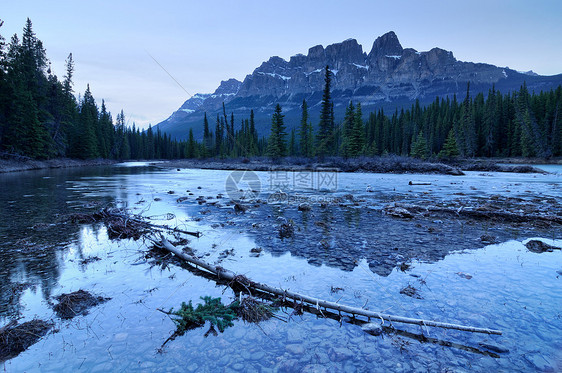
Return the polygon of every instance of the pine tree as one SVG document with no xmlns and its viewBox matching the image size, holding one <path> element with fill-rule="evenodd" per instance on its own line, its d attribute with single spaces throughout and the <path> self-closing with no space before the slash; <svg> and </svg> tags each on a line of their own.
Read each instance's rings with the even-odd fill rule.
<svg viewBox="0 0 562 373">
<path fill-rule="evenodd" d="M 346 109 L 346 112 L 343 124 L 343 138 L 341 141 L 340 154 L 345 157 L 354 156 L 350 153 L 352 153 L 352 144 L 353 138 L 352 140 L 353 129 L 355 125 L 355 109 L 351 101 L 349 105 Z"/>
<path fill-rule="evenodd" d="M 299 154 L 306 157 L 311 155 L 309 147 L 309 140 L 308 135 L 309 137 L 308 120 L 308 104 L 304 98 L 301 107 L 302 111 L 300 124 L 299 131 Z"/>
<path fill-rule="evenodd" d="M 186 157 L 189 158 L 196 158 L 197 156 L 197 144 L 195 141 L 192 128 L 190 128 L 189 133 L 189 139 L 187 144 L 187 148 Z"/>
<path fill-rule="evenodd" d="M 258 143 L 258 135 L 255 124 L 254 112 L 255 111 L 251 110 L 250 115 L 249 128 L 250 136 L 249 155 L 253 156 L 259 154 Z"/>
<path fill-rule="evenodd" d="M 73 91 L 72 84 L 73 86 L 72 80 L 74 72 L 74 64 L 73 57 L 72 53 L 70 53 L 67 58 L 66 63 L 66 73 L 64 77 L 64 80 L 63 85 L 65 94 L 70 95 L 72 95 Z"/>
<path fill-rule="evenodd" d="M 322 157 L 333 153 L 333 146 L 334 142 L 333 133 L 334 128 L 333 107 L 331 99 L 331 77 L 332 73 L 327 65 L 325 68 L 325 77 L 324 79 L 325 83 L 321 105 L 320 120 L 318 129 L 316 151 L 317 154 Z"/>
<path fill-rule="evenodd" d="M 476 132 L 476 128 L 474 118 L 474 113 L 473 106 L 470 100 L 470 82 L 467 85 L 467 94 L 462 106 L 462 112 L 459 124 L 460 124 L 460 131 L 462 142 L 460 149 L 461 155 L 468 157 L 473 157 L 476 153 L 476 139 L 477 135 Z"/>
<path fill-rule="evenodd" d="M 204 114 L 204 120 L 203 141 L 203 152 L 202 156 L 205 157 L 210 155 L 212 147 L 212 139 L 211 134 L 209 129 L 209 125 L 206 112 Z M 190 132 L 191 134 L 191 130 L 190 128 Z"/>
<path fill-rule="evenodd" d="M 268 141 L 268 155 L 273 158 L 278 158 L 283 157 L 287 154 L 286 135 L 285 128 L 283 118 L 281 105 L 277 104 L 274 113 L 272 117 L 271 132 Z"/>
<path fill-rule="evenodd" d="M 289 156 L 293 156 L 296 155 L 296 142 L 295 129 L 291 129 L 291 134 L 289 142 L 288 154 Z"/>
<path fill-rule="evenodd" d="M 417 158 L 426 159 L 428 155 L 428 146 L 427 142 L 423 133 L 423 131 L 420 131 L 415 141 L 413 142 L 410 156 Z"/>
<path fill-rule="evenodd" d="M 448 135 L 442 150 L 441 151 L 439 155 L 442 157 L 451 158 L 457 157 L 459 154 L 457 147 L 456 139 L 455 138 L 454 132 L 451 128 Z"/>
<path fill-rule="evenodd" d="M 362 154 L 364 150 L 365 146 L 365 130 L 363 122 L 361 104 L 357 103 L 355 110 L 354 121 L 351 137 L 350 156 L 356 157 Z"/>
</svg>

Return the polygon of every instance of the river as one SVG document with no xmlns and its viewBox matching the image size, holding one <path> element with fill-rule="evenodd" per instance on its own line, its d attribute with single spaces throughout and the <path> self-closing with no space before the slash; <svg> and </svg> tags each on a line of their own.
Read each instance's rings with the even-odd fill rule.
<svg viewBox="0 0 562 373">
<path fill-rule="evenodd" d="M 562 202 L 562 166 L 549 166 L 549 175 L 468 172 L 466 176 L 341 173 L 269 173 L 233 174 L 229 171 L 161 169 L 141 162 L 99 167 L 0 174 L 0 326 L 17 317 L 22 323 L 35 317 L 54 320 L 56 330 L 2 366 L 7 371 L 173 371 L 332 371 L 562 371 L 562 251 L 532 253 L 521 242 L 536 236 L 554 245 L 562 245 L 561 227 L 531 226 L 420 217 L 409 221 L 382 215 L 381 208 L 392 202 L 424 204 L 447 203 L 461 207 L 468 201 L 507 197 L 549 208 Z M 195 329 L 168 343 L 161 354 L 158 349 L 175 328 L 171 320 L 157 309 L 178 308 L 181 302 L 200 302 L 200 297 L 208 295 L 230 302 L 234 292 L 177 266 L 153 266 L 146 259 L 149 240 L 110 240 L 103 224 L 73 224 L 64 219 L 70 213 L 95 211 L 109 204 L 127 208 L 156 222 L 203 233 L 201 238 L 190 237 L 189 246 L 202 258 L 258 281 L 316 297 L 392 314 L 503 330 L 501 337 L 441 329 L 394 325 L 405 332 L 375 336 L 365 333 L 360 326 L 307 314 L 289 317 L 291 309 L 278 311 L 289 321 L 273 319 L 255 325 L 238 321 L 217 336 L 204 337 L 208 328 Z M 69 320 L 57 319 L 50 304 L 54 296 L 82 289 L 112 299 L 90 310 L 89 314 Z M 244 214 L 236 214 L 228 201 L 244 185 L 250 185 L 259 201 Z M 276 229 L 286 221 L 295 225 L 294 238 L 280 239 Z M 480 343 L 504 347 L 510 351 L 492 357 Z M 408 284 L 419 291 L 420 299 L 400 293 Z M 312 210 L 299 212 L 298 204 L 306 200 Z M 490 245 L 480 239 L 484 234 L 496 237 Z M 429 339 L 423 343 L 411 336 L 424 334 Z M 408 185 L 410 180 L 430 185 Z M 279 199 L 279 188 L 288 193 Z M 209 204 L 195 200 L 202 195 Z"/>
</svg>

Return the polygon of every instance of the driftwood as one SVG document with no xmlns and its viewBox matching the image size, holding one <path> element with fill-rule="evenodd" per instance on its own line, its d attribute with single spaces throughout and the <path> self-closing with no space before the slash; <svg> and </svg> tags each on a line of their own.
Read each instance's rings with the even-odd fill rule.
<svg viewBox="0 0 562 373">
<path fill-rule="evenodd" d="M 126 209 L 112 208 L 106 207 L 99 211 L 89 214 L 74 214 L 70 216 L 71 221 L 81 223 L 85 223 L 104 222 L 108 229 L 109 238 L 115 238 L 119 239 L 130 238 L 138 239 L 145 234 L 151 229 L 162 229 L 173 232 L 199 237 L 201 236 L 201 232 L 194 232 L 183 230 L 165 225 L 161 225 L 148 222 L 139 215 L 130 215 Z"/>
<path fill-rule="evenodd" d="M 431 182 L 415 181 L 409 181 L 409 185 L 431 185 Z"/>
<path fill-rule="evenodd" d="M 501 331 L 492 329 L 475 327 L 420 319 L 410 318 L 386 314 L 345 305 L 312 297 L 260 283 L 254 282 L 241 275 L 237 275 L 233 272 L 220 267 L 216 267 L 185 253 L 177 248 L 164 238 L 161 238 L 161 245 L 166 249 L 187 262 L 203 269 L 215 275 L 220 279 L 229 281 L 232 283 L 238 283 L 247 290 L 253 289 L 281 297 L 283 300 L 290 299 L 296 302 L 306 303 L 315 307 L 319 310 L 321 308 L 333 310 L 350 314 L 354 316 L 360 316 L 400 323 L 414 324 L 427 327 L 437 327 L 472 332 L 489 334 L 502 335 Z"/>
</svg>

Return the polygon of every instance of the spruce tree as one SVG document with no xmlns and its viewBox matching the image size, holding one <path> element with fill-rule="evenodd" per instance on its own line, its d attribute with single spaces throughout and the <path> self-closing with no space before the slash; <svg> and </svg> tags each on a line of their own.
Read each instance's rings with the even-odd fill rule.
<svg viewBox="0 0 562 373">
<path fill-rule="evenodd" d="M 354 121 L 353 127 L 351 135 L 351 139 L 350 156 L 356 157 L 362 154 L 364 150 L 365 146 L 365 129 L 363 124 L 361 103 L 357 103 L 355 110 Z"/>
<path fill-rule="evenodd" d="M 195 141 L 192 128 L 190 128 L 189 133 L 189 140 L 188 138 L 186 157 L 189 158 L 196 158 L 197 156 L 197 145 Z"/>
<path fill-rule="evenodd" d="M 299 154 L 306 157 L 310 155 L 309 143 L 308 114 L 308 104 L 304 98 L 301 107 L 302 112 L 299 130 Z"/>
<path fill-rule="evenodd" d="M 325 68 L 325 76 L 324 80 L 325 82 L 321 104 L 320 119 L 318 129 L 316 151 L 317 155 L 321 157 L 332 154 L 334 141 L 333 134 L 334 127 L 333 108 L 331 97 L 331 85 L 332 73 L 327 65 Z"/>
<path fill-rule="evenodd" d="M 413 142 L 410 156 L 417 158 L 426 159 L 428 155 L 428 146 L 427 142 L 423 133 L 423 131 L 420 131 L 415 141 Z"/>
<path fill-rule="evenodd" d="M 459 154 L 455 137 L 453 129 L 451 129 L 444 144 L 443 148 L 440 153 L 439 155 L 442 157 L 451 158 L 457 157 Z"/>
<path fill-rule="evenodd" d="M 345 157 L 354 156 L 350 153 L 352 153 L 352 141 L 353 141 L 352 137 L 353 129 L 355 125 L 355 109 L 351 101 L 349 105 L 346 109 L 346 112 L 343 124 L 343 134 L 342 132 L 343 137 L 341 141 L 340 154 Z"/>
<path fill-rule="evenodd" d="M 268 141 L 268 155 L 273 158 L 278 158 L 283 157 L 287 154 L 286 136 L 285 127 L 282 112 L 281 106 L 277 103 L 272 119 L 271 130 L 270 135 Z"/>
<path fill-rule="evenodd" d="M 206 111 L 204 114 L 204 119 L 203 140 L 203 151 L 204 149 L 202 156 L 205 157 L 210 155 L 211 151 L 212 142 Z M 191 130 L 190 128 L 190 132 L 191 134 Z"/>
</svg>

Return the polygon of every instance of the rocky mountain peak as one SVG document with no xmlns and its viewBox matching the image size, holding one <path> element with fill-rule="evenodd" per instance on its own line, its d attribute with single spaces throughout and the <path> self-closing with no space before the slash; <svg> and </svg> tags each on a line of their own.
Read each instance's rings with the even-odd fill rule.
<svg viewBox="0 0 562 373">
<path fill-rule="evenodd" d="M 184 136 L 188 133 L 185 126 L 194 126 L 200 136 L 202 119 L 205 111 L 209 117 L 222 112 L 223 102 L 228 110 L 246 118 L 250 110 L 254 110 L 257 123 L 261 123 L 260 131 L 265 132 L 269 130 L 270 116 L 277 102 L 283 107 L 283 112 L 288 123 L 298 123 L 303 98 L 307 100 L 311 117 L 318 116 L 324 83 L 324 69 L 328 64 L 333 73 L 332 92 L 335 115 L 342 117 L 349 102 L 361 103 L 365 111 L 383 107 L 394 108 L 408 104 L 417 99 L 423 104 L 428 103 L 438 97 L 451 96 L 465 97 L 467 82 L 471 83 L 471 92 L 486 92 L 493 86 L 505 92 L 518 89 L 525 81 L 529 90 L 545 90 L 555 87 L 562 82 L 562 75 L 550 77 L 538 76 L 532 72 L 522 73 L 507 68 L 480 63 L 457 61 L 452 52 L 439 48 L 434 48 L 428 51 L 417 51 L 411 48 L 403 48 L 394 32 L 390 31 L 376 39 L 368 56 L 355 39 L 350 39 L 324 47 L 320 45 L 309 48 L 307 55 L 297 53 L 287 61 L 275 55 L 264 62 L 241 82 L 235 79 L 224 80 L 213 94 L 197 94 L 188 100 L 175 112 L 158 126 L 176 136 Z"/>
<path fill-rule="evenodd" d="M 363 63 L 365 59 L 363 52 L 362 47 L 355 39 L 348 39 L 340 43 L 332 44 L 326 47 L 325 51 L 325 55 L 327 59 L 330 66 L 334 66 L 341 62 L 346 63 Z"/>
<path fill-rule="evenodd" d="M 309 48 L 308 55 L 308 59 L 311 61 L 323 61 L 325 57 L 324 51 L 324 47 L 321 45 L 316 45 L 316 46 Z"/>
<path fill-rule="evenodd" d="M 369 55 L 369 59 L 375 59 L 379 57 L 386 56 L 401 56 L 403 52 L 403 48 L 400 43 L 396 34 L 392 31 L 391 31 L 379 37 L 374 41 L 373 46 Z"/>
<path fill-rule="evenodd" d="M 239 90 L 241 85 L 242 85 L 242 82 L 241 82 L 236 79 L 232 78 L 225 81 L 221 81 L 219 87 L 215 90 L 214 95 L 232 95 L 236 94 Z"/>
</svg>

